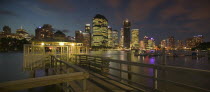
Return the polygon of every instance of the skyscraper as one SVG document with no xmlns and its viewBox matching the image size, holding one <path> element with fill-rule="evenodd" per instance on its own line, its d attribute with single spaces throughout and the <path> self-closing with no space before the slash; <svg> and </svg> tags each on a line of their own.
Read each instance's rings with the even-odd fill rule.
<svg viewBox="0 0 210 92">
<path fill-rule="evenodd" d="M 108 27 L 108 47 L 113 47 L 112 32 L 112 29 L 109 25 Z"/>
<path fill-rule="evenodd" d="M 113 46 L 115 48 L 117 48 L 119 44 L 118 38 L 119 40 L 118 35 L 118 31 L 117 30 L 113 30 L 112 33 Z"/>
<path fill-rule="evenodd" d="M 75 32 L 75 39 L 77 43 L 83 43 L 83 32 L 79 30 L 78 30 L 76 31 Z"/>
<path fill-rule="evenodd" d="M 122 27 L 120 31 L 120 36 L 119 47 L 122 48 L 124 47 L 124 32 Z"/>
<path fill-rule="evenodd" d="M 126 49 L 130 48 L 130 30 L 131 24 L 129 20 L 127 18 L 123 23 L 124 39 L 124 48 L 128 48 Z"/>
<path fill-rule="evenodd" d="M 85 32 L 83 32 L 83 35 L 84 39 L 83 44 L 84 46 L 91 47 L 91 29 L 90 24 L 86 24 L 85 27 Z"/>
<path fill-rule="evenodd" d="M 85 27 L 85 32 L 90 33 L 91 32 L 90 25 L 91 24 L 86 24 Z"/>
<path fill-rule="evenodd" d="M 139 47 L 139 29 L 132 29 L 131 38 L 131 45 L 130 45 L 132 49 L 138 49 Z"/>
<path fill-rule="evenodd" d="M 92 47 L 107 47 L 108 45 L 108 21 L 103 15 L 97 14 L 93 19 L 93 27 L 92 31 L 93 29 L 92 36 Z"/>
<path fill-rule="evenodd" d="M 166 44 L 167 42 L 167 49 L 170 50 L 174 50 L 175 48 L 175 38 L 173 36 L 169 36 L 171 37 L 168 37 Z"/>
<path fill-rule="evenodd" d="M 51 25 L 49 24 L 45 24 L 41 27 L 38 27 L 35 31 L 35 35 L 36 39 L 41 40 L 48 40 L 53 38 L 53 29 Z"/>
</svg>

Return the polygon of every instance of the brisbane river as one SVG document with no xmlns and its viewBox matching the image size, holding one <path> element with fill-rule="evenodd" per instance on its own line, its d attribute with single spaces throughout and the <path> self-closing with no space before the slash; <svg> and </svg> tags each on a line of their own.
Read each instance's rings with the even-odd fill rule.
<svg viewBox="0 0 210 92">
<path fill-rule="evenodd" d="M 161 64 L 164 59 L 166 61 L 166 65 L 173 66 L 184 67 L 197 69 L 210 70 L 210 62 L 207 57 L 197 58 L 192 58 L 191 56 L 175 57 L 166 57 L 158 56 L 154 57 L 144 56 L 135 56 L 131 53 L 131 62 L 136 62 L 150 64 Z M 23 62 L 23 53 L 0 53 L 0 82 L 4 82 L 14 80 L 18 80 L 22 79 L 29 78 L 29 72 L 24 72 L 22 68 Z M 209 89 L 210 81 L 210 74 L 191 73 L 187 74 L 182 72 L 181 73 L 171 72 L 166 72 L 167 77 L 165 77 L 165 78 L 188 84 L 191 84 L 200 87 L 204 88 Z M 101 56 L 108 57 L 112 59 L 123 60 L 126 62 L 128 53 L 124 51 L 93 51 L 89 53 L 92 55 L 96 55 Z M 143 73 L 144 73 L 148 75 L 153 75 L 152 69 L 136 67 L 132 66 L 131 69 L 132 72 Z M 150 79 L 142 78 L 143 77 L 132 76 L 131 80 L 145 84 L 149 86 L 152 86 L 152 82 L 154 82 Z M 162 89 L 166 91 L 167 92 L 177 92 L 175 91 L 170 90 L 172 86 L 168 84 L 163 84 L 159 83 L 163 88 L 159 87 Z M 43 92 L 47 92 L 47 90 L 45 89 L 50 89 L 51 87 L 51 86 L 47 88 L 39 88 L 41 89 L 35 91 Z M 119 76 L 119 72 L 110 70 L 111 73 L 116 75 Z M 119 66 L 111 63 L 110 62 L 110 66 L 118 67 Z M 42 75 L 43 71 L 39 71 L 37 75 Z M 127 76 L 124 74 L 122 74 L 122 78 L 123 77 Z M 186 92 L 197 92 L 195 91 L 185 91 Z M 28 91 L 31 92 L 35 92 L 34 90 L 32 91 Z M 127 67 L 122 67 L 122 69 Z M 184 91 L 180 91 L 180 92 L 184 92 Z"/>
</svg>

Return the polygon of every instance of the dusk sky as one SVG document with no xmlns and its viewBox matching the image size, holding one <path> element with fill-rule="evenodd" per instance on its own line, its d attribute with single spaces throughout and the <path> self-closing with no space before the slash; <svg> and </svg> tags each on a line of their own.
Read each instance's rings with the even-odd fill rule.
<svg viewBox="0 0 210 92">
<path fill-rule="evenodd" d="M 123 26 L 122 24 L 123 20 L 127 18 L 131 21 L 131 29 L 140 29 L 140 40 L 145 36 L 154 37 L 158 41 L 166 38 L 170 36 L 174 36 L 178 40 L 183 40 L 187 38 L 192 37 L 195 35 L 203 35 L 205 40 L 206 41 L 210 41 L 210 0 L 0 0 L 0 27 L 2 32 L 2 26 L 7 25 L 11 27 L 13 33 L 21 26 L 29 32 L 27 33 L 34 34 L 35 30 L 38 26 L 42 26 L 44 24 L 51 24 L 55 29 L 64 30 L 66 35 L 74 36 L 74 30 L 83 30 L 86 23 L 92 24 L 93 17 L 97 14 L 101 14 L 105 16 L 108 20 L 109 25 L 114 29 L 119 30 Z"/>
</svg>

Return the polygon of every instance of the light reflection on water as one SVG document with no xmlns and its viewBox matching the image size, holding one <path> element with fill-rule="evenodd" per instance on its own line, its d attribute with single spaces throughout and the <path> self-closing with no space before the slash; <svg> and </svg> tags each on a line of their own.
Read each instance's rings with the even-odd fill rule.
<svg viewBox="0 0 210 92">
<path fill-rule="evenodd" d="M 162 64 L 172 66 L 184 67 L 200 69 L 210 70 L 210 62 L 207 57 L 199 58 L 192 58 L 191 56 L 181 57 L 166 57 L 158 56 L 154 57 L 144 56 L 134 56 L 132 53 L 131 58 L 131 62 L 136 62 L 150 64 Z M 210 78 L 209 80 L 210 74 L 190 73 L 176 72 L 166 71 L 164 72 L 158 71 L 158 75 L 159 77 L 168 79 L 173 80 L 179 82 L 185 83 L 198 86 L 203 88 L 210 89 L 207 85 L 210 85 Z M 121 62 L 127 62 L 127 52 L 121 51 L 108 51 L 108 53 L 105 51 L 95 51 L 90 53 L 93 55 L 95 54 L 93 53 L 97 53 L 97 55 L 102 56 L 110 57 L 112 59 L 124 60 Z M 153 69 L 151 68 L 146 68 L 134 66 L 131 66 L 131 71 L 137 73 L 153 76 Z M 131 80 L 136 82 L 145 84 L 148 86 L 152 87 L 153 85 L 153 80 L 151 79 L 141 77 L 133 75 L 132 76 Z M 160 88 L 165 90 L 165 92 L 177 92 L 177 90 L 172 91 L 174 90 L 172 89 L 180 89 L 182 92 L 183 90 L 186 92 L 195 92 L 191 90 L 190 91 L 185 89 L 179 88 L 172 86 L 166 86 L 170 84 L 164 84 L 160 83 L 158 84 L 162 86 Z M 110 70 L 110 73 L 121 77 L 126 79 L 128 78 L 128 74 L 123 72 L 121 76 L 120 73 L 118 71 Z M 120 68 L 118 64 L 112 62 L 110 65 L 111 67 Z M 122 65 L 122 69 L 124 70 L 128 70 L 128 66 L 124 65 Z M 165 61 L 167 62 L 162 62 Z"/>
<path fill-rule="evenodd" d="M 191 57 L 175 57 L 177 58 L 169 57 L 157 57 L 141 56 L 137 56 L 131 55 L 131 61 L 133 62 L 137 62 L 151 64 L 163 64 L 162 61 L 165 60 L 166 60 L 166 65 L 178 66 L 183 67 L 187 67 L 201 69 L 210 70 L 210 63 L 206 57 L 202 58 L 195 58 L 195 59 Z M 0 78 L 0 82 L 4 82 L 5 81 L 22 79 L 27 78 L 29 76 L 27 72 L 23 72 L 22 70 L 23 54 L 21 53 L 0 53 L 0 74 L 1 74 Z M 210 76 L 199 74 L 193 74 L 189 73 L 189 75 L 183 75 L 188 73 L 175 73 L 167 72 L 166 71 L 165 76 L 170 76 L 169 80 L 170 79 L 173 79 L 175 75 L 178 78 L 182 78 L 182 80 L 192 79 L 189 81 L 188 82 L 190 83 L 198 85 L 198 86 L 208 88 L 208 87 L 210 84 L 210 80 L 209 78 Z M 126 63 L 127 57 L 127 53 L 123 51 L 94 51 L 90 53 L 93 55 L 97 55 L 107 57 L 114 59 L 124 60 Z M 132 73 L 133 72 L 149 75 L 152 76 L 153 74 L 153 69 L 149 68 L 145 68 L 133 66 L 131 68 Z M 152 80 L 137 76 L 132 76 L 132 78 L 131 80 L 141 83 L 145 83 L 147 85 L 152 86 Z M 120 67 L 119 64 L 114 63 L 110 63 L 110 66 L 119 68 Z M 120 73 L 117 71 L 110 70 L 110 73 L 120 76 Z M 128 78 L 128 74 L 124 73 L 123 72 L 121 76 L 124 78 Z M 128 68 L 128 66 L 124 65 L 122 65 L 122 69 L 125 70 L 129 69 Z"/>
</svg>

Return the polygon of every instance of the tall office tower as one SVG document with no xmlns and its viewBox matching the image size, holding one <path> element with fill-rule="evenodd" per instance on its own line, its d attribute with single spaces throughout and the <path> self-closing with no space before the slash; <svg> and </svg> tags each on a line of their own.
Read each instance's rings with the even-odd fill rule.
<svg viewBox="0 0 210 92">
<path fill-rule="evenodd" d="M 108 46 L 108 21 L 103 15 L 97 14 L 93 19 L 93 27 L 92 32 L 93 30 L 92 35 L 92 47 L 103 47 L 103 48 Z"/>
<path fill-rule="evenodd" d="M 145 50 L 146 48 L 145 49 L 145 44 L 143 40 L 142 39 L 139 43 L 140 48 L 141 50 Z"/>
<path fill-rule="evenodd" d="M 108 47 L 111 47 L 112 49 L 113 45 L 112 34 L 112 29 L 109 25 L 108 27 Z"/>
<path fill-rule="evenodd" d="M 81 33 L 84 35 L 82 35 L 83 37 L 83 46 L 90 47 L 91 47 L 91 38 L 90 40 L 91 36 L 90 33 L 86 32 Z"/>
<path fill-rule="evenodd" d="M 147 49 L 150 50 L 155 49 L 155 42 L 154 38 L 149 38 L 148 40 L 148 44 Z"/>
<path fill-rule="evenodd" d="M 139 47 L 139 29 L 132 29 L 131 36 L 131 46 L 130 44 L 131 48 L 132 49 L 138 49 Z"/>
<path fill-rule="evenodd" d="M 79 31 L 75 31 L 75 41 L 78 43 L 83 43 L 83 38 L 84 40 L 83 36 L 83 32 L 78 30 Z"/>
<path fill-rule="evenodd" d="M 161 43 L 161 48 L 166 48 L 167 46 L 166 40 L 162 40 Z"/>
<path fill-rule="evenodd" d="M 35 31 L 35 38 L 38 40 L 48 40 L 53 38 L 53 29 L 51 25 L 49 24 L 45 24 L 41 27 L 38 27 Z"/>
<path fill-rule="evenodd" d="M 124 39 L 124 48 L 128 48 L 126 49 L 130 48 L 130 31 L 131 23 L 127 18 L 123 23 Z"/>
<path fill-rule="evenodd" d="M 90 33 L 91 32 L 90 25 L 91 24 L 86 24 L 85 27 L 85 32 Z"/>
<path fill-rule="evenodd" d="M 85 32 L 83 32 L 84 40 L 84 41 L 83 45 L 89 47 L 91 47 L 91 29 L 90 24 L 86 24 L 85 27 Z"/>
<path fill-rule="evenodd" d="M 118 31 L 117 30 L 113 30 L 112 33 L 113 46 L 115 48 L 117 48 L 119 44 L 118 41 L 119 43 L 118 38 Z"/>
<path fill-rule="evenodd" d="M 173 36 L 170 36 L 167 40 L 167 49 L 170 50 L 174 50 L 175 48 L 175 40 Z"/>
<path fill-rule="evenodd" d="M 121 28 L 120 33 L 120 39 L 119 46 L 120 48 L 124 48 L 124 33 L 123 28 Z"/>
<path fill-rule="evenodd" d="M 154 38 L 152 38 L 145 36 L 143 40 L 144 46 L 146 51 L 147 50 L 155 49 L 155 42 Z"/>
<path fill-rule="evenodd" d="M 176 48 L 179 50 L 183 49 L 184 47 L 183 41 L 181 40 L 177 40 L 177 44 Z"/>
</svg>

